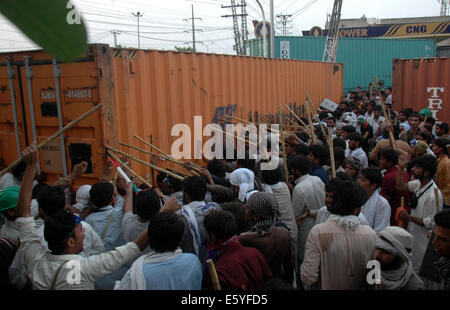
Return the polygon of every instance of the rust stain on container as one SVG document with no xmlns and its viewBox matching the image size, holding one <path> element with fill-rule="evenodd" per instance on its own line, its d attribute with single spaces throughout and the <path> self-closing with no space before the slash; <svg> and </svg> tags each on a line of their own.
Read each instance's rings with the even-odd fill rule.
<svg viewBox="0 0 450 310">
<path fill-rule="evenodd" d="M 398 111 L 407 108 L 411 108 L 416 111 L 420 111 L 425 108 L 429 109 L 435 119 L 439 122 L 445 122 L 450 123 L 450 114 L 448 110 L 448 105 L 450 101 L 450 58 L 426 58 L 422 59 L 393 59 L 393 109 Z"/>
<path fill-rule="evenodd" d="M 144 144 L 135 139 L 134 134 L 148 140 L 153 134 L 154 144 L 169 154 L 172 144 L 178 137 L 171 137 L 172 127 L 176 124 L 187 124 L 194 136 L 194 116 L 202 116 L 201 131 L 208 123 L 222 123 L 225 114 L 241 117 L 241 112 L 245 119 L 261 123 L 268 122 L 278 123 L 278 109 L 286 104 L 299 108 L 304 104 L 307 89 L 317 107 L 325 97 L 339 103 L 342 97 L 343 81 L 343 65 L 309 61 L 270 59 L 211 54 L 167 52 L 152 50 L 130 50 L 114 49 L 104 45 L 91 45 L 88 57 L 81 61 L 73 63 L 61 63 L 60 93 L 64 126 L 99 102 L 103 104 L 102 112 L 92 115 L 65 134 L 66 158 L 69 172 L 75 161 L 89 158 L 93 170 L 78 180 L 77 185 L 96 182 L 100 176 L 104 161 L 104 144 L 112 145 L 143 160 L 149 160 L 148 155 L 120 146 L 117 142 L 124 142 L 148 149 Z M 12 120 L 7 69 L 4 65 L 5 56 L 10 56 L 19 64 L 25 55 L 31 56 L 34 74 L 32 88 L 38 140 L 41 141 L 58 130 L 58 119 L 55 115 L 55 85 L 52 68 L 50 56 L 41 51 L 0 54 L 0 86 L 5 85 L 5 90 L 0 92 L 0 116 L 0 138 L 9 144 L 1 143 L 1 154 L 7 165 L 17 158 Z M 17 75 L 14 81 L 23 149 L 25 145 L 23 134 L 25 126 L 30 144 L 32 135 L 30 113 L 24 65 L 18 65 L 23 85 L 20 89 Z M 48 180 L 54 180 L 63 172 L 50 170 L 51 164 L 41 162 L 41 168 Z M 134 162 L 132 168 L 146 179 L 149 175 L 150 169 Z M 160 166 L 178 168 L 164 161 Z M 26 116 L 23 120 L 21 97 Z M 204 144 L 210 137 L 203 137 Z"/>
</svg>

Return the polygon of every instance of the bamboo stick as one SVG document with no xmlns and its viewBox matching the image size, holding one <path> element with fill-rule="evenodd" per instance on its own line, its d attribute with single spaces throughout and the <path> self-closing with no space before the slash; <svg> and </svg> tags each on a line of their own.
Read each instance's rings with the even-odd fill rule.
<svg viewBox="0 0 450 310">
<path fill-rule="evenodd" d="M 120 160 L 118 156 L 117 156 L 112 152 L 108 152 L 108 155 L 111 157 L 118 163 L 126 170 L 137 178 L 146 185 L 151 188 L 153 187 L 152 184 L 151 184 L 133 170 Z"/>
<path fill-rule="evenodd" d="M 377 77 L 375 75 L 375 79 L 377 90 L 382 107 L 383 112 L 386 120 L 386 126 L 388 126 L 389 132 L 389 138 L 391 142 L 392 146 L 393 149 L 398 152 L 398 150 L 395 141 L 392 131 L 392 128 L 390 120 L 387 114 L 386 109 L 384 102 L 382 98 L 381 90 L 379 85 Z"/>
<path fill-rule="evenodd" d="M 399 219 L 397 223 L 397 227 L 398 226 L 403 228 L 404 224 L 404 221 Z M 401 204 L 400 208 L 403 209 L 404 209 L 404 196 L 401 196 Z"/>
<path fill-rule="evenodd" d="M 156 170 L 167 174 L 172 176 L 177 179 L 181 180 L 185 179 L 167 170 L 156 166 L 144 161 L 137 158 L 133 156 L 122 151 L 116 149 L 110 146 L 105 145 L 105 147 L 115 152 L 123 155 L 140 163 L 148 166 Z"/>
<path fill-rule="evenodd" d="M 295 118 L 297 118 L 308 132 L 311 136 L 311 132 L 307 125 L 303 122 L 299 116 L 297 116 L 297 114 L 287 105 L 284 106 L 288 109 L 289 112 L 293 114 Z"/>
<path fill-rule="evenodd" d="M 305 105 L 307 110 L 307 114 L 310 127 L 311 141 L 313 145 L 315 145 L 317 141 L 316 139 L 316 135 L 315 134 L 313 125 L 310 112 L 309 110 L 309 106 L 308 105 L 307 100 L 305 100 Z"/>
<path fill-rule="evenodd" d="M 289 184 L 289 179 L 287 165 L 287 157 L 285 151 L 285 141 L 284 137 L 282 133 L 283 133 L 282 129 L 280 127 L 281 136 L 280 134 L 282 148 L 283 154 L 284 165 L 285 179 L 286 184 Z M 279 122 L 281 125 L 282 121 L 281 108 L 279 108 Z"/>
<path fill-rule="evenodd" d="M 333 179 L 336 178 L 336 171 L 334 155 L 334 151 L 332 133 L 332 128 L 330 127 L 328 127 L 328 132 L 329 142 L 328 142 L 330 153 L 330 161 L 332 173 L 332 177 Z"/>
<path fill-rule="evenodd" d="M 225 115 L 225 117 L 229 117 L 228 118 L 243 122 L 248 124 L 252 124 L 254 122 L 247 121 L 243 119 L 240 118 L 227 115 Z"/>
<path fill-rule="evenodd" d="M 439 194 L 439 190 L 436 186 L 434 189 L 435 199 L 436 213 L 439 213 L 440 211 Z"/>
<path fill-rule="evenodd" d="M 76 125 L 78 123 L 86 118 L 98 110 L 102 107 L 102 104 L 99 104 L 95 106 L 90 110 L 68 124 L 63 128 L 58 131 L 46 139 L 38 145 L 37 146 L 38 150 L 45 146 L 51 142 L 59 136 Z M 6 173 L 11 169 L 15 167 L 22 162 L 23 158 L 23 156 L 22 156 L 0 172 L 0 177 L 4 175 Z"/>
<path fill-rule="evenodd" d="M 215 290 L 221 290 L 220 284 L 219 282 L 217 273 L 213 262 L 212 259 L 207 259 L 207 263 L 209 271 L 213 286 Z"/>
<path fill-rule="evenodd" d="M 311 105 L 312 110 L 314 111 L 314 115 L 317 116 L 317 119 L 319 123 L 319 127 L 320 127 L 325 139 L 328 143 L 329 140 L 328 137 L 326 133 L 318 116 L 317 112 L 314 107 L 313 103 L 308 91 L 306 89 L 306 95 L 308 100 Z"/>
<path fill-rule="evenodd" d="M 126 146 L 126 147 L 134 149 L 147 154 L 157 156 L 164 159 L 168 159 L 163 155 L 159 154 L 149 151 L 145 150 L 129 144 L 123 142 L 119 142 L 119 145 Z"/>
</svg>

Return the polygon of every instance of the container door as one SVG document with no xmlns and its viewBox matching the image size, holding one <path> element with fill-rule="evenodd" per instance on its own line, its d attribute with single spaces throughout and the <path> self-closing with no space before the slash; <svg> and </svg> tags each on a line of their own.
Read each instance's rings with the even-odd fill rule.
<svg viewBox="0 0 450 310">
<path fill-rule="evenodd" d="M 32 140 L 36 136 L 38 144 L 79 116 L 88 111 L 99 102 L 97 83 L 97 70 L 95 62 L 84 62 L 61 64 L 35 64 L 31 61 L 21 68 L 22 79 L 27 82 L 24 91 L 26 116 L 28 135 Z M 87 173 L 76 183 L 92 183 L 92 178 L 99 178 L 102 167 L 96 164 L 102 162 L 100 120 L 100 112 L 91 115 L 82 121 L 49 144 L 42 148 L 40 154 L 40 170 L 46 177 L 46 181 L 50 182 L 71 172 L 74 165 L 85 160 L 88 164 Z M 64 137 L 62 143 L 60 137 Z"/>
<path fill-rule="evenodd" d="M 10 59 L 9 65 L 6 65 L 5 58 L 2 58 L 2 66 L 0 66 L 0 169 L 6 168 L 9 164 L 13 162 L 20 156 L 22 151 L 27 146 L 26 127 L 24 120 L 24 111 L 22 107 L 23 99 L 21 92 L 21 86 L 20 75 L 18 75 L 19 67 L 13 64 L 13 58 Z"/>
</svg>

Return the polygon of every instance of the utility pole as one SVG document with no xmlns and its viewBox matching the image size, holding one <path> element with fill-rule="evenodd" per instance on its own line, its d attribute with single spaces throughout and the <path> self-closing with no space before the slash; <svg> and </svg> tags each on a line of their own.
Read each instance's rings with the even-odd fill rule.
<svg viewBox="0 0 450 310">
<path fill-rule="evenodd" d="M 193 4 L 192 7 L 192 17 L 188 19 L 184 19 L 185 21 L 192 20 L 192 32 L 193 40 L 192 38 L 193 45 L 193 49 L 195 53 L 196 51 L 196 45 L 195 32 L 198 31 L 203 31 L 200 29 L 195 29 L 195 19 L 203 20 L 200 18 L 196 18 L 194 17 L 194 13 Z M 199 41 L 198 43 L 203 43 Z M 188 32 L 187 30 L 186 32 Z"/>
<path fill-rule="evenodd" d="M 116 30 L 111 30 L 113 31 L 109 31 L 114 35 L 114 44 L 116 48 L 118 46 L 117 41 L 117 35 L 121 34 L 121 32 Z"/>
<path fill-rule="evenodd" d="M 245 18 L 245 20 L 242 20 L 242 26 L 245 22 L 245 28 L 247 24 L 246 16 L 248 15 L 245 10 L 241 9 L 242 14 L 237 14 L 236 8 L 240 7 L 245 9 L 246 5 L 245 0 L 240 2 L 242 3 L 237 5 L 235 0 L 231 0 L 231 6 L 226 6 L 222 5 L 221 8 L 232 8 L 232 15 L 222 15 L 226 18 L 231 17 L 233 18 L 233 22 L 234 36 L 237 55 L 245 55 L 244 47 L 242 38 L 248 38 L 248 33 L 247 29 L 243 29 L 242 30 L 242 35 L 239 29 L 238 18 L 239 17 Z"/>
<path fill-rule="evenodd" d="M 136 17 L 137 17 L 138 34 L 138 48 L 140 48 L 140 35 L 139 18 L 143 16 L 143 14 L 141 14 L 138 10 L 137 14 L 133 13 L 132 14 Z"/>
<path fill-rule="evenodd" d="M 278 23 L 281 24 L 281 28 L 282 36 L 286 36 L 289 34 L 288 31 L 288 27 L 287 27 L 289 20 L 290 17 L 292 17 L 292 14 L 279 14 L 275 16 L 279 19 Z M 291 28 L 290 26 L 289 29 Z"/>
</svg>

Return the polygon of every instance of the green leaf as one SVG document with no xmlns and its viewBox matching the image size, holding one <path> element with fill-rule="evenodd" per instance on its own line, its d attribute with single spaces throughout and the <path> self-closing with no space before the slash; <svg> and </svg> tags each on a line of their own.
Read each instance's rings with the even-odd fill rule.
<svg viewBox="0 0 450 310">
<path fill-rule="evenodd" d="M 82 56 L 87 52 L 87 34 L 85 26 L 80 14 L 75 10 L 75 6 L 69 3 L 65 0 L 0 0 L 0 12 L 20 29 L 26 35 L 34 42 L 42 47 L 47 52 L 53 56 L 61 60 L 70 61 Z"/>
</svg>

